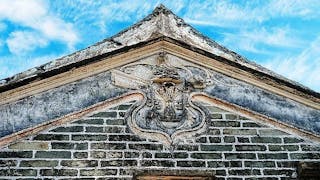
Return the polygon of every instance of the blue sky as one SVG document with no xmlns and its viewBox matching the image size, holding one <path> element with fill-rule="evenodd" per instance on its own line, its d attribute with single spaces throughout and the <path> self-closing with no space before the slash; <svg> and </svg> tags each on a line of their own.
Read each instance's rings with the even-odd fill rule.
<svg viewBox="0 0 320 180">
<path fill-rule="evenodd" d="M 214 1 L 187 1 L 177 0 L 159 1 L 128 0 L 124 1 L 98 0 L 91 1 L 85 0 L 0 0 L 0 79 L 7 77 L 84 48 L 112 35 L 140 20 L 151 12 L 158 4 L 162 3 L 183 19 L 201 32 L 222 45 L 257 63 L 266 67 L 282 75 L 298 82 L 320 93 L 320 0 L 282 0 L 224 1 L 220 0 Z"/>
</svg>

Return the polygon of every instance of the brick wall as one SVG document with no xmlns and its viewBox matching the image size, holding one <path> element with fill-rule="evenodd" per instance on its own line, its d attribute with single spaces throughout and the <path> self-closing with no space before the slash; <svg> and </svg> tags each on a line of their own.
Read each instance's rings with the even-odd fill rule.
<svg viewBox="0 0 320 180">
<path fill-rule="evenodd" d="M 210 126 L 206 134 L 201 135 L 195 139 L 188 139 L 176 146 L 168 149 L 159 143 L 148 139 L 142 139 L 133 134 L 127 129 L 123 116 L 131 104 L 125 104 L 75 121 L 71 123 L 51 128 L 47 131 L 12 144 L 0 150 L 0 179 L 121 179 L 129 179 L 140 173 L 156 172 L 189 173 L 193 174 L 214 173 L 217 179 L 295 179 L 297 175 L 296 168 L 299 161 L 320 161 L 320 146 L 272 128 L 258 124 L 253 121 L 211 106 L 207 106 L 211 113 Z"/>
</svg>

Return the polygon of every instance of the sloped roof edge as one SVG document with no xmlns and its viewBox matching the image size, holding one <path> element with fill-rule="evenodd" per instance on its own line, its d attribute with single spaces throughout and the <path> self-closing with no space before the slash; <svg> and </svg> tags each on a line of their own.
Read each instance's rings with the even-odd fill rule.
<svg viewBox="0 0 320 180">
<path fill-rule="evenodd" d="M 0 93 L 26 84 L 37 79 L 43 79 L 70 69 L 70 67 L 76 67 L 80 65 L 84 65 L 105 56 L 117 53 L 122 50 L 129 49 L 144 42 L 147 42 L 160 36 L 168 37 L 168 38 L 173 39 L 195 48 L 216 56 L 215 58 L 219 57 L 233 64 L 251 71 L 254 73 L 263 74 L 273 78 L 283 85 L 291 87 L 299 91 L 320 99 L 320 93 L 314 91 L 300 84 L 275 73 L 255 63 L 250 61 L 234 52 L 229 50 L 207 37 L 203 35 L 191 26 L 186 23 L 163 5 L 159 5 L 152 13 L 137 23 L 113 36 L 77 52 L 52 61 L 42 65 L 17 74 L 11 77 L 0 80 Z"/>
</svg>

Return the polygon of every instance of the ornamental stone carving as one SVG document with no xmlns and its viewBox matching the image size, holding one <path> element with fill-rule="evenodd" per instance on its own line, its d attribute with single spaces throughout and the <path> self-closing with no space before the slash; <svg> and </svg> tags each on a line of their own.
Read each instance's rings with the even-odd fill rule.
<svg viewBox="0 0 320 180">
<path fill-rule="evenodd" d="M 159 141 L 168 146 L 174 145 L 187 137 L 193 137 L 197 134 L 199 134 L 206 130 L 206 126 L 207 116 L 203 107 L 199 104 L 191 100 L 192 96 L 199 90 L 204 88 L 211 83 L 209 73 L 204 69 L 199 66 L 187 63 L 168 54 L 160 53 L 159 55 L 147 58 L 145 60 L 127 65 L 117 70 L 112 70 L 112 77 L 114 85 L 136 90 L 145 96 L 142 102 L 135 103 L 127 113 L 126 119 L 129 127 L 133 132 L 142 137 Z"/>
</svg>

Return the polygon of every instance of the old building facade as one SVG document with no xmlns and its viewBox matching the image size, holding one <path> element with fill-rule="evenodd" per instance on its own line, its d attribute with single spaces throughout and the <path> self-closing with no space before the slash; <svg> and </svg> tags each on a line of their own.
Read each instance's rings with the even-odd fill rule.
<svg viewBox="0 0 320 180">
<path fill-rule="evenodd" d="M 0 88 L 0 137 L 0 179 L 242 179 L 319 179 L 320 153 L 320 94 L 282 77 L 245 59 L 202 35 L 170 11 L 161 5 L 140 22 L 112 37 L 85 49 L 1 81 Z"/>
</svg>

